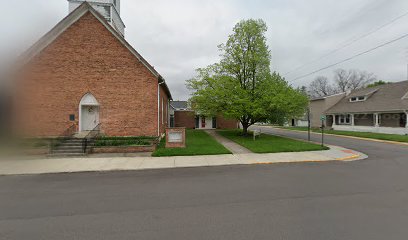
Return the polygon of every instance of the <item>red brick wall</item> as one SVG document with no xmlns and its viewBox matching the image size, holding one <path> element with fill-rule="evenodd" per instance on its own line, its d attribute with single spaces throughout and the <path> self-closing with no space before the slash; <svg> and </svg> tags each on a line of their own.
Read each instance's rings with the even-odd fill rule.
<svg viewBox="0 0 408 240">
<path fill-rule="evenodd" d="M 189 129 L 194 129 L 195 127 L 195 112 L 193 111 L 175 111 L 175 127 L 185 127 Z M 238 128 L 238 121 L 234 120 L 226 119 L 222 116 L 220 114 L 217 118 L 217 128 L 220 129 L 234 129 Z"/>
<path fill-rule="evenodd" d="M 32 135 L 43 136 L 58 136 L 73 123 L 69 121 L 69 114 L 75 114 L 76 123 L 78 126 L 79 102 L 86 93 L 92 93 L 100 104 L 100 116 L 101 128 L 107 135 L 116 136 L 157 136 L 157 115 L 158 109 L 157 97 L 158 79 L 91 14 L 87 13 L 63 33 L 51 44 L 33 59 L 23 70 L 20 76 L 24 79 L 18 83 L 16 98 L 17 104 L 18 130 L 28 130 Z"/>
<path fill-rule="evenodd" d="M 195 115 L 194 111 L 175 111 L 175 127 L 184 127 L 188 129 L 194 129 L 195 127 Z"/>
<path fill-rule="evenodd" d="M 238 121 L 236 120 L 226 119 L 222 116 L 220 114 L 217 118 L 217 128 L 220 129 L 237 129 L 238 127 Z"/>
</svg>

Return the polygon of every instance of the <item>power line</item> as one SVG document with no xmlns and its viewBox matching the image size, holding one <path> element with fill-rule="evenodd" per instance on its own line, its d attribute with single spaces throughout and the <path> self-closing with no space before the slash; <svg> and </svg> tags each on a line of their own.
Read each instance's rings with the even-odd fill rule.
<svg viewBox="0 0 408 240">
<path fill-rule="evenodd" d="M 408 37 L 408 33 L 397 38 L 387 42 L 379 45 L 375 47 L 365 51 L 352 56 L 343 60 L 327 66 L 320 69 L 314 71 L 310 73 L 297 77 L 290 81 L 288 82 L 293 82 L 295 81 L 314 74 L 327 69 L 335 66 L 340 64 L 351 60 L 362 55 L 364 55 L 378 49 L 403 39 L 407 37 Z"/>
<path fill-rule="evenodd" d="M 356 38 L 343 42 L 341 46 L 320 57 L 313 60 L 297 67 L 294 69 L 285 73 L 284 72 L 284 76 L 294 72 L 305 67 L 306 66 L 319 61 L 343 49 L 349 46 L 362 39 L 367 37 L 384 28 L 388 26 L 402 18 L 408 15 L 408 11 L 403 14 L 380 26 Z"/>
</svg>

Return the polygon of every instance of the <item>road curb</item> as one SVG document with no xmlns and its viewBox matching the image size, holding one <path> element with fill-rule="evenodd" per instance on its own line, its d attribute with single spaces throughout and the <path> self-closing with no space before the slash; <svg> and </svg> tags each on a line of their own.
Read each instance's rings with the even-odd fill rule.
<svg viewBox="0 0 408 240">
<path fill-rule="evenodd" d="M 356 160 L 362 160 L 364 159 L 363 155 L 357 154 L 352 156 L 341 158 L 337 158 L 333 160 L 314 160 L 296 161 L 292 161 L 284 162 L 286 161 L 278 162 L 266 162 L 254 163 L 251 165 L 265 165 L 280 164 L 289 163 L 293 164 L 300 163 L 324 163 L 331 162 L 342 161 L 346 162 Z"/>
<path fill-rule="evenodd" d="M 341 158 L 337 158 L 336 161 L 349 161 L 357 159 L 363 156 L 359 154 L 357 155 L 355 155 L 347 157 Z"/>
<path fill-rule="evenodd" d="M 359 137 L 352 136 L 342 135 L 335 134 L 325 133 L 325 135 L 332 136 L 342 137 L 345 138 L 362 140 L 374 142 L 384 143 L 397 145 L 408 146 L 408 143 L 392 141 L 375 139 Z M 293 130 L 289 129 L 279 128 L 270 127 L 270 128 L 278 130 L 288 131 L 295 132 L 303 133 L 307 133 L 307 131 Z M 314 134 L 319 135 L 322 133 L 311 132 L 311 134 Z"/>
</svg>

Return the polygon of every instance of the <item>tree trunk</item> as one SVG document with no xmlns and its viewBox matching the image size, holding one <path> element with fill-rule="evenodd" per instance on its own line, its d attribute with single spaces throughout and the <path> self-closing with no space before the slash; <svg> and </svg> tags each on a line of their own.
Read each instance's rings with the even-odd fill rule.
<svg viewBox="0 0 408 240">
<path fill-rule="evenodd" d="M 248 132 L 249 124 L 246 123 L 241 125 L 243 125 L 243 136 L 248 136 Z"/>
</svg>

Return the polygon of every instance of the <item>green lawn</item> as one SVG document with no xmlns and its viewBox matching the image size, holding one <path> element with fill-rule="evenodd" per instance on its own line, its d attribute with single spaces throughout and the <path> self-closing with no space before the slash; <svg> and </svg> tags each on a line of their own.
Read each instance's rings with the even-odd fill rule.
<svg viewBox="0 0 408 240">
<path fill-rule="evenodd" d="M 295 152 L 312 151 L 325 150 L 330 149 L 327 147 L 323 147 L 317 144 L 301 141 L 275 136 L 264 134 L 258 137 L 256 141 L 254 141 L 252 136 L 244 137 L 241 134 L 241 130 L 228 130 L 224 131 L 218 131 L 219 134 L 231 140 L 256 153 L 266 153 L 289 152 Z"/>
<path fill-rule="evenodd" d="M 367 132 L 357 132 L 343 131 L 329 130 L 325 130 L 325 133 L 332 134 L 350 136 L 374 139 L 391 141 L 402 142 L 408 142 L 408 136 L 392 134 L 371 133 Z M 284 129 L 294 130 L 303 131 L 307 131 L 307 127 L 284 127 Z M 321 132 L 321 130 L 319 129 L 312 129 L 313 132 Z"/>
<path fill-rule="evenodd" d="M 200 130 L 186 130 L 186 148 L 165 148 L 165 139 L 162 140 L 159 145 L 157 150 L 151 155 L 157 157 L 168 156 L 183 156 L 206 155 L 230 154 L 232 153 L 219 143 L 212 137 L 205 132 Z"/>
</svg>

